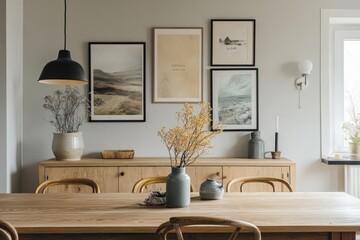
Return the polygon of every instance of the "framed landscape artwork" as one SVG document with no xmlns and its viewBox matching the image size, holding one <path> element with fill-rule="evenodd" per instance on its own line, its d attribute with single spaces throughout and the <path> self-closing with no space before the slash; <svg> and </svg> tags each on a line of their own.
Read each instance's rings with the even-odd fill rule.
<svg viewBox="0 0 360 240">
<path fill-rule="evenodd" d="M 202 36 L 203 28 L 154 28 L 154 43 L 153 98 L 153 103 L 169 103 L 192 102 L 202 102 Z"/>
<path fill-rule="evenodd" d="M 230 19 L 223 20 L 211 20 L 211 66 L 255 66 L 255 19 L 240 19 L 236 20 Z"/>
<path fill-rule="evenodd" d="M 212 130 L 216 130 L 221 129 L 225 131 L 254 131 L 258 130 L 258 68 L 253 68 L 249 69 L 245 68 L 241 69 L 234 69 L 229 68 L 225 69 L 211 69 L 211 88 L 212 126 Z"/>
<path fill-rule="evenodd" d="M 144 42 L 89 42 L 89 94 L 91 108 L 89 116 L 89 121 L 122 121 L 126 122 L 137 121 L 145 121 L 145 49 L 146 47 Z"/>
</svg>

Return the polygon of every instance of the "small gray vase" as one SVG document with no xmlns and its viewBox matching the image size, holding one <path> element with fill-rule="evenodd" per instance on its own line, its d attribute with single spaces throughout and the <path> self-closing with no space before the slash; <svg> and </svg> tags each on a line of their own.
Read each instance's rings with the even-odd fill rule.
<svg viewBox="0 0 360 240">
<path fill-rule="evenodd" d="M 213 200 L 222 199 L 224 193 L 224 189 L 223 184 L 219 183 L 218 181 L 214 179 L 208 178 L 206 181 L 201 184 L 200 189 L 200 198 L 202 199 L 209 200 Z"/>
<path fill-rule="evenodd" d="M 179 208 L 186 207 L 190 205 L 190 179 L 189 175 L 185 173 L 185 168 L 177 167 L 172 167 L 172 169 L 171 173 L 167 176 L 166 187 L 166 207 L 171 208 Z"/>
</svg>

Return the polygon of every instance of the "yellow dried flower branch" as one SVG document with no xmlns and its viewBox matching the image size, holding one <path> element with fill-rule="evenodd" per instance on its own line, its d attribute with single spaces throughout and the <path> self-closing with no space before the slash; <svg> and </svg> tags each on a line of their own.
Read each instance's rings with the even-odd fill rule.
<svg viewBox="0 0 360 240">
<path fill-rule="evenodd" d="M 178 125 L 168 130 L 164 127 L 157 133 L 162 139 L 166 146 L 169 154 L 171 165 L 173 167 L 185 167 L 196 161 L 199 156 L 205 153 L 212 148 L 211 140 L 215 138 L 222 130 L 210 131 L 208 130 L 208 126 L 211 122 L 211 108 L 208 102 L 204 102 L 200 104 L 200 111 L 196 116 L 194 113 L 194 109 L 193 105 L 186 103 L 184 105 L 182 111 L 177 113 L 177 119 Z"/>
</svg>

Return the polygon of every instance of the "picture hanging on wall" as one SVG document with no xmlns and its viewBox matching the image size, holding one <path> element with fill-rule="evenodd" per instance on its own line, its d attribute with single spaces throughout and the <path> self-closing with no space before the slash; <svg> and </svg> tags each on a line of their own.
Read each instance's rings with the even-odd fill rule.
<svg viewBox="0 0 360 240">
<path fill-rule="evenodd" d="M 153 97 L 153 103 L 170 103 L 193 102 L 202 102 L 202 36 L 203 28 L 154 28 L 154 44 Z"/>
<path fill-rule="evenodd" d="M 89 42 L 89 95 L 91 108 L 89 116 L 89 121 L 105 121 L 110 122 L 114 121 L 131 122 L 137 121 L 140 122 L 145 122 L 145 50 L 146 46 L 144 42 Z"/>
<path fill-rule="evenodd" d="M 211 20 L 211 66 L 255 66 L 255 19 L 241 19 L 235 20 L 231 19 L 220 20 Z"/>
<path fill-rule="evenodd" d="M 258 68 L 252 68 L 234 69 L 228 68 L 226 69 L 211 69 L 211 92 L 212 122 L 212 130 L 217 130 L 220 128 L 225 131 L 253 131 L 258 130 Z"/>
</svg>

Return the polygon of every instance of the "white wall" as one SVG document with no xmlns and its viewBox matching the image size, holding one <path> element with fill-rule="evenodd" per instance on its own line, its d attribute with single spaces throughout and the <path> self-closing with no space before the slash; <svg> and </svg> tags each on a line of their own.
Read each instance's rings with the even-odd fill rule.
<svg viewBox="0 0 360 240">
<path fill-rule="evenodd" d="M 0 47 L 1 51 L 0 62 L 0 192 L 20 192 L 21 184 L 21 163 L 22 123 L 22 92 L 23 40 L 23 0 L 0 0 L 0 7 L 1 16 L 0 23 Z"/>
<path fill-rule="evenodd" d="M 6 148 L 6 0 L 0 0 L 0 192 L 6 192 L 7 176 Z"/>
<path fill-rule="evenodd" d="M 182 108 L 179 104 L 151 104 L 152 68 L 152 27 L 204 27 L 204 100 L 210 100 L 210 75 L 210 19 L 256 19 L 256 66 L 259 70 L 259 82 L 260 130 L 268 151 L 274 147 L 274 127 L 276 114 L 280 115 L 280 132 L 279 147 L 283 155 L 297 162 L 297 191 L 336 191 L 343 190 L 342 167 L 329 167 L 320 162 L 320 8 L 360 8 L 360 2 L 356 0 L 319 0 L 315 1 L 263 0 L 228 0 L 224 1 L 212 0 L 120 0 L 68 0 L 68 48 L 72 53 L 72 57 L 88 69 L 88 58 L 87 41 L 145 41 L 147 45 L 146 60 L 146 97 L 147 119 L 145 123 L 86 123 L 82 128 L 85 139 L 86 153 L 99 152 L 105 149 L 135 149 L 136 156 L 167 156 L 167 151 L 157 135 L 157 131 L 163 126 L 170 127 L 175 125 L 175 113 Z M 45 113 L 42 107 L 43 97 L 58 88 L 37 83 L 38 76 L 43 67 L 48 61 L 56 58 L 58 50 L 63 47 L 62 23 L 63 1 L 33 0 L 24 2 L 24 137 L 23 148 L 24 162 L 22 186 L 24 191 L 32 192 L 37 184 L 37 162 L 53 157 L 51 150 L 52 128 L 44 119 Z M 212 156 L 237 157 L 246 157 L 249 132 L 225 132 L 216 139 Z M 310 59 L 314 64 L 309 88 L 302 92 L 302 108 L 298 109 L 298 93 L 294 86 L 294 79 L 298 77 L 297 62 L 304 59 Z"/>
<path fill-rule="evenodd" d="M 7 40 L 7 52 L 6 56 L 7 68 L 6 76 L 7 82 L 6 89 L 7 93 L 6 98 L 7 96 L 7 144 L 8 180 L 8 192 L 19 192 L 21 188 L 21 176 L 22 132 L 23 134 L 22 127 L 23 120 L 22 116 L 23 110 L 23 62 L 23 0 L 7 0 L 6 12 L 7 24 L 6 36 Z"/>
</svg>

